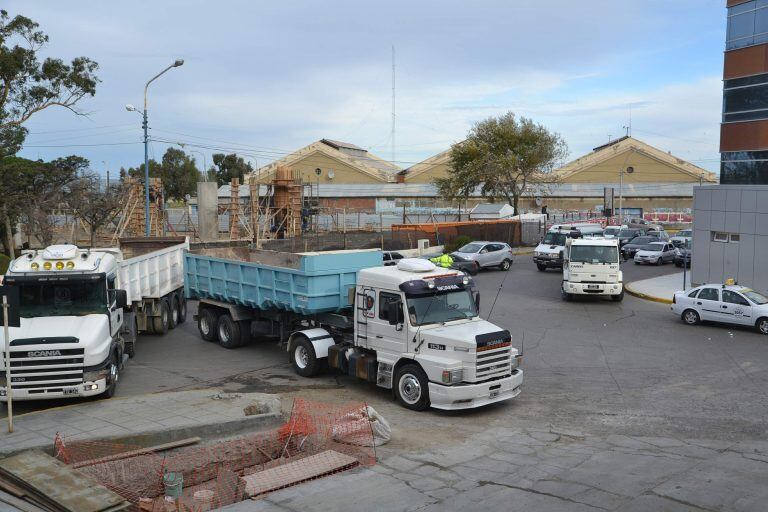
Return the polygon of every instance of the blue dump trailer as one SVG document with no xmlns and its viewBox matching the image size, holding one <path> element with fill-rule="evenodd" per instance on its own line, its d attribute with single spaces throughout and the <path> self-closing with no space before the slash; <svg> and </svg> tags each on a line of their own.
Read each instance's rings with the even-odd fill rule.
<svg viewBox="0 0 768 512">
<path fill-rule="evenodd" d="M 457 270 L 439 268 L 425 259 L 402 259 L 394 266 L 383 266 L 382 251 L 370 250 L 287 253 L 239 248 L 207 248 L 185 254 L 185 290 L 187 298 L 198 300 L 197 322 L 201 338 L 233 349 L 255 338 L 272 337 L 285 344 L 290 362 L 298 375 L 311 377 L 328 367 L 391 390 L 403 407 L 419 411 L 430 406 L 443 409 L 465 409 L 510 399 L 520 394 L 522 381 L 521 354 L 513 347 L 510 333 L 479 317 L 479 298 L 469 276 Z"/>
</svg>

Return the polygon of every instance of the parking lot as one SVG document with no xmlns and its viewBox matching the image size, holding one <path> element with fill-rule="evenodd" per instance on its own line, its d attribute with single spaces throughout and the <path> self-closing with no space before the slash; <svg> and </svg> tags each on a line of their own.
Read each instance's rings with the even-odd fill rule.
<svg viewBox="0 0 768 512">
<path fill-rule="evenodd" d="M 520 256 L 506 276 L 495 308 L 489 311 L 505 273 L 485 270 L 475 278 L 482 295 L 481 314 L 512 332 L 514 345 L 524 350 L 525 390 L 515 401 L 469 413 L 407 413 L 408 425 L 439 417 L 461 424 L 464 416 L 485 421 L 549 423 L 561 422 L 598 431 L 615 429 L 639 435 L 652 432 L 698 436 L 757 436 L 765 431 L 768 408 L 765 385 L 768 380 L 768 339 L 746 328 L 707 325 L 688 327 L 671 314 L 667 305 L 644 301 L 627 295 L 622 303 L 582 297 L 568 304 L 560 299 L 558 271 L 538 272 L 528 256 Z M 307 380 L 294 374 L 283 351 L 272 340 L 254 340 L 249 346 L 230 351 L 201 339 L 192 320 L 163 336 L 141 336 L 135 359 L 129 361 L 123 373 L 117 397 L 164 391 L 210 387 L 300 395 L 327 401 L 367 401 L 400 417 L 402 413 L 385 391 L 345 376 L 329 375 Z M 679 270 L 672 266 L 637 266 L 629 262 L 622 265 L 627 282 Z M 18 412 L 71 403 L 67 401 L 17 403 Z"/>
</svg>

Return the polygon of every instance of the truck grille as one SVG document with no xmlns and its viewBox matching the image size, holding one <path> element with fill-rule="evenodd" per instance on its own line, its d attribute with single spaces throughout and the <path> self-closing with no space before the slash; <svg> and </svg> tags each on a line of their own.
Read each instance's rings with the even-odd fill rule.
<svg viewBox="0 0 768 512">
<path fill-rule="evenodd" d="M 31 350 L 15 351 L 10 353 L 11 382 L 14 389 L 58 391 L 65 387 L 73 386 L 83 382 L 84 351 L 83 347 L 73 349 L 39 350 Z"/>
<path fill-rule="evenodd" d="M 505 376 L 510 373 L 512 356 L 511 337 L 510 332 L 505 330 L 476 336 L 476 341 L 477 345 L 476 354 L 475 381 L 483 381 Z"/>
</svg>

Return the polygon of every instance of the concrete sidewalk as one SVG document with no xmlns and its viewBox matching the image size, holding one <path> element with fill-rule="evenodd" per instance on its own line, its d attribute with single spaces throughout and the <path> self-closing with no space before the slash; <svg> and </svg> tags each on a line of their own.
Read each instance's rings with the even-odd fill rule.
<svg viewBox="0 0 768 512">
<path fill-rule="evenodd" d="M 625 284 L 625 291 L 631 295 L 648 300 L 667 304 L 671 304 L 674 293 L 683 289 L 683 271 L 677 273 L 631 282 Z M 690 278 L 691 272 L 686 272 L 686 278 L 685 289 L 689 289 L 691 286 Z"/>
<path fill-rule="evenodd" d="M 0 456 L 31 448 L 50 449 L 57 432 L 69 440 L 88 440 L 101 439 L 118 440 L 127 444 L 158 444 L 185 437 L 197 436 L 201 437 L 229 435 L 277 426 L 281 420 L 281 402 L 277 396 L 259 393 L 223 393 L 215 389 L 150 394 L 134 397 L 92 400 L 20 415 L 14 417 L 14 432 L 10 435 L 7 430 L 7 419 L 0 421 Z M 247 406 L 252 414 L 246 415 L 244 410 Z"/>
</svg>

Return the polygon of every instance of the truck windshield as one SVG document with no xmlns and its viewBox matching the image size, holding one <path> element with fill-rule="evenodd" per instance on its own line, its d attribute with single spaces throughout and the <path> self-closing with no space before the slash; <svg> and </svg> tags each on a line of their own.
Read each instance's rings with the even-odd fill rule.
<svg viewBox="0 0 768 512">
<path fill-rule="evenodd" d="M 106 312 L 107 302 L 105 281 L 101 280 L 88 281 L 48 282 L 43 284 L 31 283 L 19 283 L 20 295 L 20 316 L 26 318 L 49 316 L 80 316 L 90 314 Z"/>
<path fill-rule="evenodd" d="M 407 298 L 408 310 L 411 324 L 416 326 L 433 323 L 439 323 L 476 317 L 477 313 L 472 295 L 469 290 L 459 290 L 439 294 L 420 296 L 411 296 Z"/>
<path fill-rule="evenodd" d="M 570 252 L 570 261 L 576 263 L 601 264 L 614 264 L 619 262 L 618 255 L 618 249 L 614 246 L 572 246 Z"/>
<path fill-rule="evenodd" d="M 543 244 L 549 245 L 564 246 L 567 236 L 563 233 L 552 232 L 548 232 L 542 241 Z"/>
</svg>

